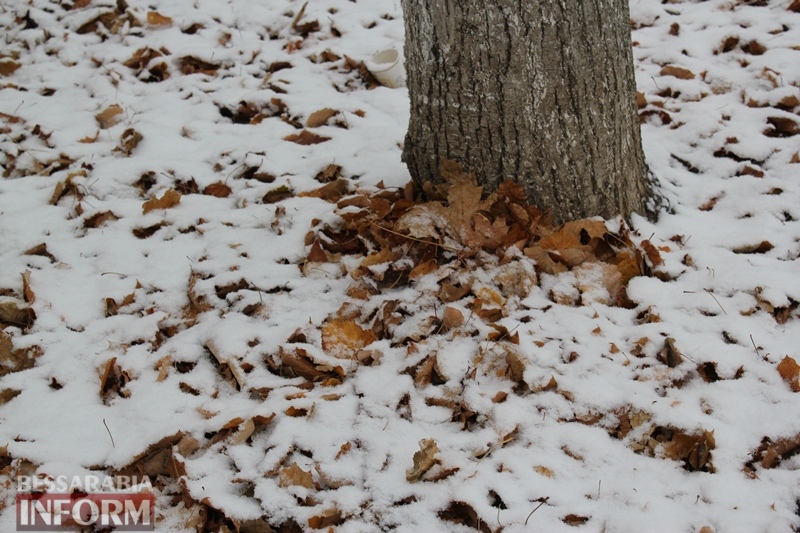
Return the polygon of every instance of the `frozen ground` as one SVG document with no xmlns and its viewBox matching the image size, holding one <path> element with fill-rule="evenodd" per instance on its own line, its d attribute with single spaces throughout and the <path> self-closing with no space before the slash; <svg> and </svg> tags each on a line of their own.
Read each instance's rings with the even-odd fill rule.
<svg viewBox="0 0 800 533">
<path fill-rule="evenodd" d="M 470 270 L 444 266 L 401 286 L 366 290 L 388 267 L 375 263 L 366 274 L 357 256 L 333 257 L 306 234 L 340 222 L 336 201 L 348 190 L 364 197 L 408 182 L 399 154 L 409 112 L 406 90 L 369 86 L 358 65 L 379 50 L 402 45 L 403 31 L 399 1 L 329 0 L 269 2 L 158 0 L 140 2 L 12 0 L 0 4 L 0 164 L 0 475 L 8 488 L 0 501 L 0 531 L 14 530 L 13 477 L 32 472 L 45 476 L 136 471 L 152 475 L 158 492 L 159 531 L 290 531 L 332 527 L 336 531 L 578 531 L 753 532 L 797 531 L 800 518 L 800 397 L 796 361 L 800 355 L 800 3 L 796 0 L 631 1 L 631 18 L 645 153 L 670 207 L 655 224 L 636 218 L 632 240 L 650 249 L 646 265 L 656 274 L 630 279 L 627 306 L 610 305 L 605 283 L 586 274 L 591 268 L 548 275 L 523 256 L 501 266 L 489 259 L 465 263 Z M 467 292 L 442 297 L 443 283 Z"/>
</svg>

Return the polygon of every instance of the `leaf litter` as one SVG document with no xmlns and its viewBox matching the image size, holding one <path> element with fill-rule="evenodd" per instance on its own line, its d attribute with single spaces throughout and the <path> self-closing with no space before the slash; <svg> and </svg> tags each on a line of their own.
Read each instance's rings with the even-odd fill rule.
<svg viewBox="0 0 800 533">
<path fill-rule="evenodd" d="M 648 162 L 673 207 L 658 222 L 582 220 L 555 225 L 510 182 L 489 197 L 453 162 L 442 168 L 445 184 L 414 190 L 399 159 L 407 114 L 406 92 L 381 88 L 364 63 L 374 51 L 398 45 L 403 36 L 400 6 L 326 2 L 249 8 L 173 3 L 56 6 L 36 0 L 9 6 L 0 16 L 8 35 L 0 62 L 5 108 L 0 109 L 2 268 L 0 283 L 0 477 L 11 485 L 15 475 L 97 472 L 148 475 L 157 491 L 160 529 L 167 531 L 434 530 L 594 529 L 637 530 L 659 524 L 672 531 L 780 530 L 799 527 L 795 472 L 800 428 L 790 416 L 798 388 L 797 183 L 798 72 L 792 33 L 798 2 L 633 3 L 631 9 L 640 119 Z M 2 529 L 13 529 L 13 501 L 0 500 Z"/>
</svg>

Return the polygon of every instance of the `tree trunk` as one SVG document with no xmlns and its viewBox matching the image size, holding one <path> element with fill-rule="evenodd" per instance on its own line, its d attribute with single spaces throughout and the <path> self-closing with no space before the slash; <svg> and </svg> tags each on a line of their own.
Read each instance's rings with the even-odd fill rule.
<svg viewBox="0 0 800 533">
<path fill-rule="evenodd" d="M 407 83 L 411 101 L 411 116 L 403 157 L 416 184 L 441 181 L 439 170 L 443 160 L 454 160 L 476 175 L 489 192 L 506 179 L 522 184 L 532 204 L 551 209 L 557 221 L 599 215 L 608 218 L 621 214 L 626 217 L 633 211 L 644 212 L 651 191 L 642 150 L 637 112 L 627 0 L 403 0 L 406 35 Z"/>
</svg>

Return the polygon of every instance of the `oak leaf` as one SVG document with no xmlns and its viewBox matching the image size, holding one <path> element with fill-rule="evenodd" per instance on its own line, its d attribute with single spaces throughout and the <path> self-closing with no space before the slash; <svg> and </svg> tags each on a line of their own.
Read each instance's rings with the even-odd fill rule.
<svg viewBox="0 0 800 533">
<path fill-rule="evenodd" d="M 294 461 L 289 467 L 281 470 L 279 477 L 279 486 L 284 487 L 297 486 L 301 486 L 309 489 L 313 487 L 313 478 L 310 472 L 305 471 Z"/>
</svg>

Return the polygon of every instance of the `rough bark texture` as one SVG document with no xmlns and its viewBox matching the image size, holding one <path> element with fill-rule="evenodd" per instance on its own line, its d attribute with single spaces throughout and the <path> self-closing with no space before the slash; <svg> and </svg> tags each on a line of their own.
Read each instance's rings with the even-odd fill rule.
<svg viewBox="0 0 800 533">
<path fill-rule="evenodd" d="M 461 163 L 491 191 L 504 179 L 522 183 L 530 201 L 544 208 L 551 208 L 556 219 L 563 220 L 598 215 L 608 218 L 621 214 L 626 217 L 633 211 L 643 213 L 651 192 L 642 151 L 635 97 L 635 88 L 627 0 L 403 0 L 406 34 L 406 66 L 411 105 L 411 118 L 403 156 L 415 183 L 438 182 L 441 160 L 448 159 Z"/>
</svg>

